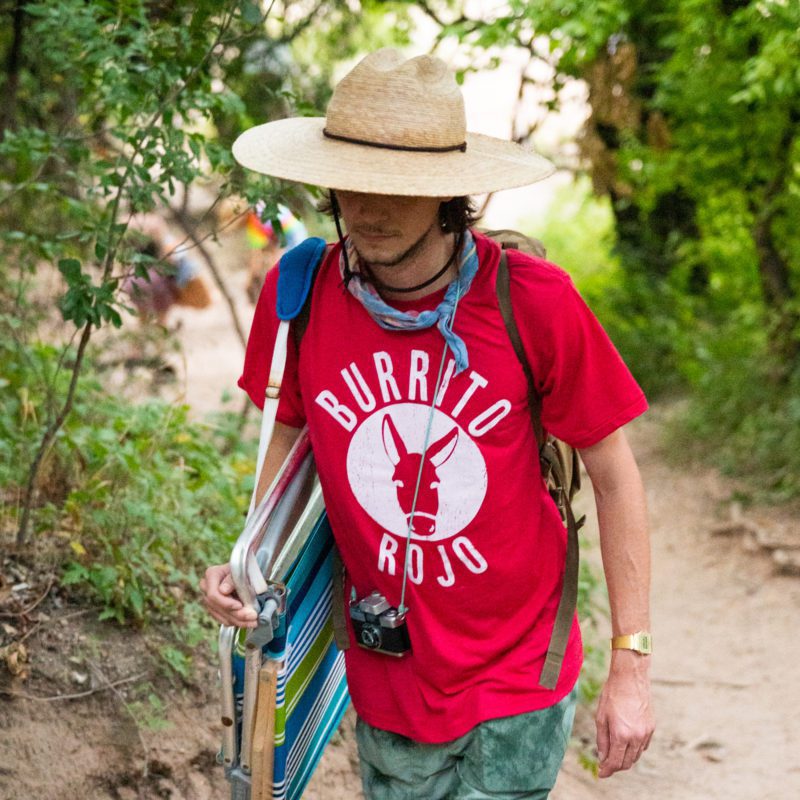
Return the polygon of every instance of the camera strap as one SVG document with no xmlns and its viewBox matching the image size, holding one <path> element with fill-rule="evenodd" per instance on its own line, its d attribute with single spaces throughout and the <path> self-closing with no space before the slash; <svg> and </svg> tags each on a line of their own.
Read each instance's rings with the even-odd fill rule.
<svg viewBox="0 0 800 800">
<path fill-rule="evenodd" d="M 436 404 L 441 386 L 448 349 L 448 344 L 445 342 L 428 416 L 421 455 L 420 464 L 413 497 L 411 510 L 409 514 L 405 548 L 403 574 L 400 603 L 398 609 L 398 613 L 403 614 L 409 610 L 405 604 L 405 597 L 410 558 L 410 545 L 415 514 L 425 461 L 425 457 L 429 444 Z M 456 292 L 452 312 L 446 326 L 452 330 L 457 309 L 461 294 L 461 285 L 457 283 Z"/>
</svg>

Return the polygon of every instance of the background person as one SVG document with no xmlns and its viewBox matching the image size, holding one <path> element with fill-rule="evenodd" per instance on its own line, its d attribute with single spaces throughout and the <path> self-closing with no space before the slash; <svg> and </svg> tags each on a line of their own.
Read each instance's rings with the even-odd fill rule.
<svg viewBox="0 0 800 800">
<path fill-rule="evenodd" d="M 128 227 L 142 238 L 137 250 L 157 260 L 147 270 L 147 277 L 131 276 L 124 281 L 122 288 L 136 308 L 142 322 L 154 321 L 158 325 L 166 326 L 169 310 L 176 305 L 199 309 L 204 309 L 211 305 L 212 297 L 209 285 L 203 277 L 198 263 L 186 252 L 175 249 L 177 241 L 171 234 L 165 221 L 155 212 L 133 216 Z"/>
</svg>

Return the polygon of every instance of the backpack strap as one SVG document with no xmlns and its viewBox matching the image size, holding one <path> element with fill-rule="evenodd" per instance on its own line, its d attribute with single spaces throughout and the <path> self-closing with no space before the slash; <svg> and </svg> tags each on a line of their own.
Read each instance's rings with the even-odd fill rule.
<svg viewBox="0 0 800 800">
<path fill-rule="evenodd" d="M 310 295 L 316 273 L 326 249 L 326 242 L 317 236 L 305 240 L 300 244 L 283 254 L 279 262 L 279 270 L 276 307 L 277 315 L 281 320 L 293 320 L 301 313 Z"/>
<path fill-rule="evenodd" d="M 554 446 L 545 434 L 541 420 L 541 399 L 536 389 L 530 364 L 525 354 L 511 304 L 510 289 L 510 278 L 506 250 L 502 249 L 497 273 L 496 289 L 501 315 L 518 359 L 526 376 L 528 387 L 529 409 L 539 449 L 540 460 L 544 477 L 550 475 L 558 490 L 560 497 L 559 505 L 564 515 L 567 532 L 567 545 L 562 590 L 544 665 L 539 680 L 540 685 L 548 689 L 555 689 L 560 672 L 577 605 L 579 570 L 579 551 L 578 528 L 571 506 L 566 479 L 561 469 L 561 462 L 554 450 Z"/>
<path fill-rule="evenodd" d="M 534 377 L 523 347 L 518 327 L 512 310 L 510 294 L 510 276 L 508 266 L 506 250 L 504 246 L 501 252 L 496 278 L 496 290 L 500 310 L 505 326 L 518 360 L 522 367 L 525 374 L 528 387 L 528 406 L 537 442 L 540 450 L 545 443 L 546 437 L 541 420 L 541 398 L 535 387 Z"/>
<path fill-rule="evenodd" d="M 322 238 L 312 237 L 284 254 L 279 263 L 277 310 L 278 317 L 283 320 L 290 320 L 293 339 L 297 350 L 310 321 L 310 310 L 313 287 L 320 266 L 332 249 Z"/>
</svg>

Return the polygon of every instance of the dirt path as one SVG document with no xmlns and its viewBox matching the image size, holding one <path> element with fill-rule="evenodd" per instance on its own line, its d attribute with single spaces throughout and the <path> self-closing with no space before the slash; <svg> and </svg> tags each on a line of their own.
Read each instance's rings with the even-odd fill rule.
<svg viewBox="0 0 800 800">
<path fill-rule="evenodd" d="M 794 717 L 800 709 L 800 684 L 795 677 L 800 658 L 800 641 L 791 627 L 800 609 L 800 579 L 774 575 L 772 562 L 762 554 L 749 552 L 737 538 L 711 536 L 712 529 L 726 516 L 733 488 L 710 469 L 694 469 L 688 474 L 666 464 L 658 443 L 663 411 L 658 408 L 632 427 L 631 438 L 648 488 L 653 548 L 653 626 L 656 644 L 652 675 L 659 730 L 647 755 L 638 767 L 605 783 L 593 780 L 571 756 L 563 771 L 553 800 L 612 799 L 654 797 L 664 800 L 787 800 L 800 796 L 800 726 Z M 233 338 L 221 303 L 212 314 L 185 314 L 184 329 L 190 398 L 212 402 L 209 386 L 217 390 L 238 375 Z M 346 727 L 341 741 L 331 748 L 308 794 L 311 799 L 358 797 L 358 782 L 348 777 L 355 763 L 351 731 Z M 763 528 L 800 535 L 797 519 L 787 511 L 760 509 L 749 512 Z M 591 733 L 591 720 L 583 720 L 580 733 Z M 244 277 L 240 272 L 232 277 L 238 291 Z M 228 357 L 210 360 L 207 355 L 224 351 Z M 214 341 L 211 351 L 202 341 Z M 590 490 L 584 491 L 584 502 L 589 500 Z M 248 305 L 242 313 L 249 320 Z"/>
<path fill-rule="evenodd" d="M 687 475 L 666 464 L 657 444 L 661 412 L 659 408 L 633 427 L 632 438 L 648 491 L 652 533 L 653 566 L 654 694 L 659 729 L 641 764 L 607 782 L 592 781 L 573 762 L 566 764 L 555 800 L 581 800 L 585 797 L 619 800 L 647 797 L 669 800 L 785 800 L 800 797 L 800 726 L 797 721 L 800 698 L 796 669 L 800 659 L 800 643 L 793 632 L 800 607 L 800 579 L 775 575 L 771 561 L 761 553 L 749 552 L 738 539 L 710 535 L 723 514 L 732 487 L 712 471 L 694 469 Z M 765 529 L 797 532 L 797 519 L 788 513 L 759 508 L 749 513 Z"/>
</svg>

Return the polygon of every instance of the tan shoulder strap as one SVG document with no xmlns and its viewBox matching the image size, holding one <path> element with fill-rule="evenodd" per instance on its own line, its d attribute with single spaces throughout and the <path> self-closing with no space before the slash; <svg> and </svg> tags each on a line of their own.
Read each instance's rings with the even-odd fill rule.
<svg viewBox="0 0 800 800">
<path fill-rule="evenodd" d="M 544 445 L 545 435 L 541 421 L 541 399 L 535 388 L 535 380 L 529 362 L 525 353 L 511 304 L 510 289 L 510 277 L 506 250 L 502 249 L 496 279 L 496 291 L 500 310 L 510 340 L 527 379 L 528 389 L 528 404 L 537 441 L 540 448 Z"/>
<path fill-rule="evenodd" d="M 536 390 L 532 372 L 523 347 L 511 304 L 510 283 L 507 255 L 503 248 L 497 273 L 496 288 L 500 310 L 510 339 L 527 379 L 530 414 L 539 447 L 540 460 L 543 470 L 553 474 L 560 495 L 558 504 L 563 510 L 567 532 L 567 545 L 562 590 L 544 665 L 538 682 L 546 689 L 554 689 L 557 683 L 569 638 L 576 609 L 579 574 L 579 551 L 578 528 L 570 503 L 569 489 L 561 472 L 560 461 L 552 451 L 554 444 L 545 434 L 541 421 L 541 400 Z"/>
</svg>

